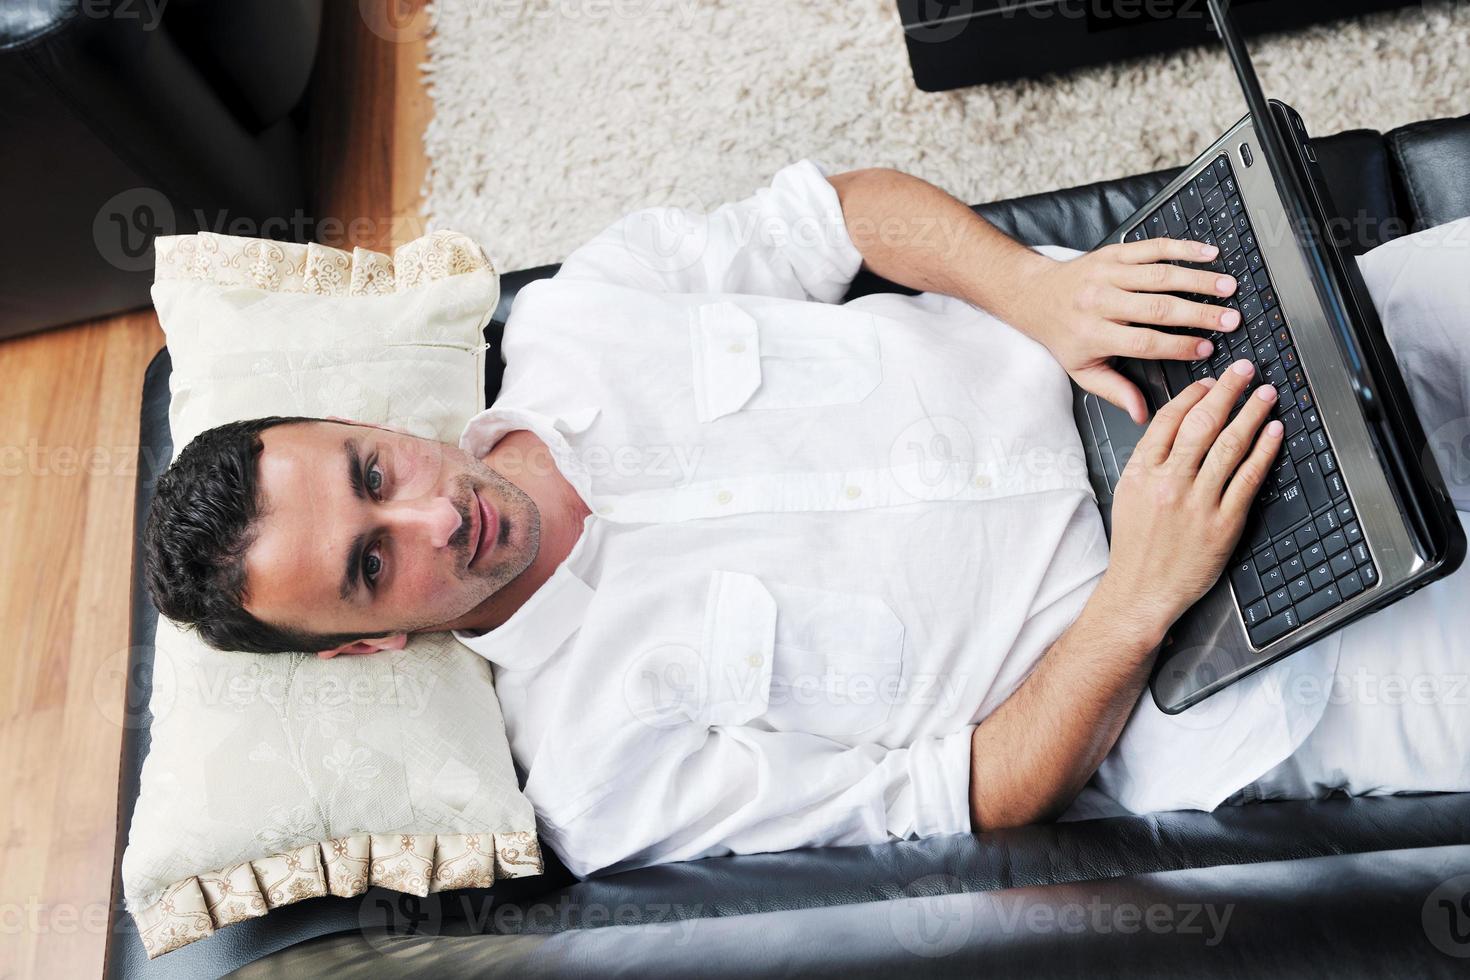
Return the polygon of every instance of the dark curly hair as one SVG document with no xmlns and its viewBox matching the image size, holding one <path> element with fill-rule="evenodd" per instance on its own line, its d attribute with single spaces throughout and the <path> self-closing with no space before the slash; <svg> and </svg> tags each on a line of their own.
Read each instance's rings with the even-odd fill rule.
<svg viewBox="0 0 1470 980">
<path fill-rule="evenodd" d="M 276 416 L 228 423 L 202 432 L 188 445 L 157 482 L 144 532 L 145 577 L 155 606 L 162 615 L 197 632 L 206 643 L 218 649 L 266 653 L 326 650 L 361 638 L 361 634 L 315 634 L 263 622 L 244 608 L 245 554 L 256 537 L 254 523 L 259 511 L 257 460 L 263 448 L 259 433 L 276 426 L 322 420 L 302 417 Z"/>
</svg>

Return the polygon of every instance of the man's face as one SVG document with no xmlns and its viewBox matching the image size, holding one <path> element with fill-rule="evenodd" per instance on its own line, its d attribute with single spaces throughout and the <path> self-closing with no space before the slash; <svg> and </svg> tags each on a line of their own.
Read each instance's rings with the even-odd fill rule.
<svg viewBox="0 0 1470 980">
<path fill-rule="evenodd" d="M 263 450 L 257 463 L 261 509 L 246 557 L 246 609 L 265 622 L 311 632 L 370 635 L 442 628 L 480 605 L 530 564 L 539 545 L 540 515 L 530 497 L 498 473 L 455 446 L 367 426 L 324 421 L 280 425 L 261 432 Z"/>
</svg>

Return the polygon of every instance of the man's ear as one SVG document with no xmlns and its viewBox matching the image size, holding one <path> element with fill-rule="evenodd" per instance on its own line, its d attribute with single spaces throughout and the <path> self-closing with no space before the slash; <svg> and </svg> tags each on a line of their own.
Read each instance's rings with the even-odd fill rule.
<svg viewBox="0 0 1470 980">
<path fill-rule="evenodd" d="M 325 660 L 340 655 L 350 655 L 369 654 L 382 651 L 403 649 L 409 636 L 405 633 L 399 633 L 387 637 L 364 639 L 344 644 L 332 649 L 318 652 L 318 657 Z"/>
<path fill-rule="evenodd" d="M 351 419 L 333 415 L 328 415 L 325 420 L 327 421 L 358 426 L 369 427 L 413 437 L 414 433 L 403 427 L 387 424 L 374 423 Z"/>
</svg>

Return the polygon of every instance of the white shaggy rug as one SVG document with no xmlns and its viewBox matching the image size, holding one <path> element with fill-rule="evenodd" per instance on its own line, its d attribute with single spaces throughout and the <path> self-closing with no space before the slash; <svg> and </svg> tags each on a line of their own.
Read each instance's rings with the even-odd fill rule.
<svg viewBox="0 0 1470 980">
<path fill-rule="evenodd" d="M 436 114 L 424 137 L 429 161 L 425 209 L 432 226 L 457 228 L 478 238 L 504 270 L 557 261 L 619 216 L 639 207 L 662 203 L 705 210 L 748 195 L 785 164 L 809 155 L 836 169 L 889 165 L 924 177 L 969 202 L 993 200 L 1187 163 L 1245 110 L 1222 50 L 1214 47 L 1045 78 L 931 94 L 914 87 L 894 0 L 436 0 L 426 74 Z M 1470 113 L 1470 4 L 1428 0 L 1421 6 L 1250 43 L 1267 94 L 1295 105 L 1314 134 L 1364 126 L 1384 130 L 1413 120 Z"/>
</svg>

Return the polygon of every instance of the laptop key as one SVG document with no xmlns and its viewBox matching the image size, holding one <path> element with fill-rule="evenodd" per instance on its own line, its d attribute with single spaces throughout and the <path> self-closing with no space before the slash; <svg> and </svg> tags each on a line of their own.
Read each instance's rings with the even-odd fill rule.
<svg viewBox="0 0 1470 980">
<path fill-rule="evenodd" d="M 1253 562 L 1248 560 L 1236 563 L 1231 572 L 1231 581 L 1236 594 L 1237 601 L 1242 604 L 1249 604 L 1263 597 L 1264 593 Z"/>
<path fill-rule="evenodd" d="M 1279 568 L 1272 568 L 1258 576 L 1262 589 L 1269 594 L 1283 587 L 1287 583 Z M 1351 560 L 1349 555 L 1349 567 L 1351 567 Z"/>
<path fill-rule="evenodd" d="M 1256 293 L 1241 302 L 1240 307 L 1240 311 L 1244 320 L 1248 321 L 1253 320 L 1261 315 L 1264 311 L 1264 307 L 1260 299 L 1260 293 Z"/>
<path fill-rule="evenodd" d="M 1356 564 L 1362 565 L 1370 562 L 1370 555 L 1365 544 L 1360 542 L 1352 545 L 1349 550 Z"/>
<path fill-rule="evenodd" d="M 1164 360 L 1162 364 L 1167 386 L 1171 395 L 1176 395 L 1181 392 L 1191 384 L 1193 380 L 1189 367 L 1185 362 L 1170 360 Z"/>
<path fill-rule="evenodd" d="M 1281 418 L 1285 427 L 1285 431 L 1288 436 L 1301 432 L 1304 428 L 1304 422 L 1301 414 L 1296 408 L 1290 408 L 1282 414 Z"/>
<path fill-rule="evenodd" d="M 1268 287 L 1259 291 L 1259 295 L 1264 309 L 1269 309 L 1278 305 L 1277 298 L 1273 288 Z"/>
<path fill-rule="evenodd" d="M 1265 647 L 1301 624 L 1294 608 L 1289 608 L 1273 616 L 1257 627 L 1248 629 L 1247 631 L 1253 645 L 1259 648 Z"/>
<path fill-rule="evenodd" d="M 1181 201 L 1177 196 L 1167 201 L 1162 210 L 1169 236 L 1176 239 L 1182 237 L 1185 230 L 1190 226 Z"/>
<path fill-rule="evenodd" d="M 1334 500 L 1344 497 L 1347 491 L 1340 472 L 1336 472 L 1328 475 L 1326 479 L 1327 488 Z"/>
<path fill-rule="evenodd" d="M 1355 520 L 1343 525 L 1343 531 L 1350 545 L 1360 543 L 1364 537 L 1360 526 Z"/>
<path fill-rule="evenodd" d="M 1220 188 L 1228 197 L 1234 197 L 1238 195 L 1238 189 L 1233 175 L 1229 176 L 1221 175 Z"/>
<path fill-rule="evenodd" d="M 1270 615 L 1268 603 L 1263 599 L 1244 607 L 1243 617 L 1248 627 L 1258 626 L 1266 620 Z"/>
<path fill-rule="evenodd" d="M 1194 184 L 1202 196 L 1218 186 L 1218 179 L 1211 166 L 1202 171 L 1194 180 Z"/>
<path fill-rule="evenodd" d="M 1377 581 L 1377 575 L 1373 565 L 1370 563 L 1359 566 L 1357 573 L 1365 589 L 1374 585 Z"/>
<path fill-rule="evenodd" d="M 1332 499 L 1328 494 L 1328 490 L 1320 470 L 1320 465 L 1315 457 L 1310 457 L 1297 461 L 1298 471 L 1306 498 L 1311 510 L 1315 511 L 1330 504 Z"/>
<path fill-rule="evenodd" d="M 1226 179 L 1232 177 L 1232 172 L 1228 158 L 1224 155 L 1217 157 L 1213 165 L 1215 176 L 1222 182 Z"/>
<path fill-rule="evenodd" d="M 1312 592 L 1312 586 L 1308 577 L 1304 575 L 1300 575 L 1290 581 L 1288 587 L 1288 591 L 1293 601 L 1298 602 Z"/>
<path fill-rule="evenodd" d="M 1187 218 L 1192 219 L 1201 213 L 1204 209 L 1202 197 L 1197 186 L 1192 181 L 1180 191 L 1178 196 Z"/>
<path fill-rule="evenodd" d="M 1148 230 L 1149 237 L 1154 238 L 1158 238 L 1167 237 L 1167 230 L 1162 212 L 1155 212 L 1146 219 L 1145 224 Z"/>
<path fill-rule="evenodd" d="M 1282 492 L 1281 496 L 1266 507 L 1265 512 L 1266 523 L 1273 535 L 1282 533 L 1311 515 L 1304 495 L 1299 485 L 1293 485 Z"/>
<path fill-rule="evenodd" d="M 1320 589 L 1334 581 L 1328 564 L 1324 563 L 1313 568 L 1308 574 L 1314 589 Z"/>
<path fill-rule="evenodd" d="M 1302 621 L 1306 623 L 1339 604 L 1341 600 L 1339 589 L 1335 584 L 1329 584 L 1315 592 L 1297 605 L 1296 610 Z"/>
<path fill-rule="evenodd" d="M 1226 196 L 1222 190 L 1217 187 L 1208 192 L 1203 199 L 1205 207 L 1212 215 L 1226 208 Z"/>
<path fill-rule="evenodd" d="M 1338 580 L 1338 585 L 1341 596 L 1345 599 L 1350 598 L 1363 590 L 1363 585 L 1356 571 L 1349 573 Z"/>
<path fill-rule="evenodd" d="M 1334 556 L 1329 563 L 1329 567 L 1335 576 L 1342 577 L 1354 571 L 1355 567 L 1350 553 L 1346 551 L 1342 551 Z"/>
<path fill-rule="evenodd" d="M 1269 608 L 1273 615 L 1291 607 L 1292 603 L 1287 588 L 1283 587 L 1272 592 L 1267 595 L 1266 599 Z"/>
</svg>

